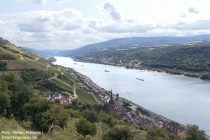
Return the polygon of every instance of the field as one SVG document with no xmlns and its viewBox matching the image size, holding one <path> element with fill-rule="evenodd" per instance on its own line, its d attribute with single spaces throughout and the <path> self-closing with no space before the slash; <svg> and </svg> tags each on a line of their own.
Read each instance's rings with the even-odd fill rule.
<svg viewBox="0 0 210 140">
<path fill-rule="evenodd" d="M 69 84 L 62 80 L 55 77 L 54 77 L 51 79 L 49 80 L 54 83 L 63 90 L 68 92 L 73 93 L 73 87 Z"/>
</svg>

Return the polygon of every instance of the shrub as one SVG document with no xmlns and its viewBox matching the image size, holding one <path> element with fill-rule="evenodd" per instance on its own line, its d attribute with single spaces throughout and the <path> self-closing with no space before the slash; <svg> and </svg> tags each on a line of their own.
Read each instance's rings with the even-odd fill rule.
<svg viewBox="0 0 210 140">
<path fill-rule="evenodd" d="M 66 125 L 68 114 L 66 110 L 62 107 L 61 107 L 54 105 L 54 106 L 48 102 L 45 101 L 37 98 L 37 99 L 32 100 L 30 103 L 25 104 L 24 109 L 28 116 L 30 116 L 32 122 L 32 126 L 37 130 L 41 131 L 45 133 L 49 131 L 50 127 L 52 130 L 55 125 L 56 125 L 62 128 L 64 128 Z"/>
<path fill-rule="evenodd" d="M 166 130 L 162 129 L 150 129 L 149 131 L 148 129 L 147 138 L 149 140 L 178 140 L 179 138 L 174 134 L 170 133 Z"/>
<path fill-rule="evenodd" d="M 5 81 L 6 81 L 11 83 L 16 81 L 14 80 L 17 80 L 14 73 L 8 73 L 6 74 L 2 74 L 0 77 L 2 79 Z"/>
<path fill-rule="evenodd" d="M 9 93 L 5 92 L 1 92 L 0 90 L 0 115 L 7 116 L 8 114 L 8 110 L 10 106 L 10 98 Z"/>
<path fill-rule="evenodd" d="M 25 103 L 28 103 L 33 96 L 34 96 L 34 92 L 32 88 L 28 87 L 25 85 L 19 85 L 21 86 L 16 85 L 12 92 L 11 101 L 11 108 L 13 115 L 17 118 L 15 119 L 21 120 L 25 120 L 26 118 L 26 113 L 23 108 Z"/>
<path fill-rule="evenodd" d="M 103 140 L 132 140 L 133 136 L 131 131 L 128 127 L 120 125 L 116 126 L 111 129 L 103 135 Z"/>
<path fill-rule="evenodd" d="M 85 118 L 89 121 L 93 123 L 93 122 L 97 122 L 98 120 L 98 115 L 96 111 L 92 110 L 89 110 L 87 109 L 82 112 L 82 113 Z"/>
<path fill-rule="evenodd" d="M 90 122 L 85 119 L 82 119 L 76 123 L 76 129 L 78 133 L 79 133 L 85 137 L 87 135 L 95 135 L 96 133 L 96 128 L 95 124 L 94 124 Z"/>
<path fill-rule="evenodd" d="M 206 137 L 206 135 L 204 131 L 200 130 L 199 131 L 199 127 L 195 125 L 188 125 L 188 128 L 186 140 L 208 140 Z"/>
<path fill-rule="evenodd" d="M 99 115 L 100 121 L 101 121 L 108 125 L 108 126 L 112 127 L 117 124 L 116 123 L 116 122 L 113 118 L 113 117 L 103 112 L 102 111 Z"/>
<path fill-rule="evenodd" d="M 6 70 L 7 66 L 7 62 L 1 61 L 0 62 L 0 71 L 2 71 Z"/>
</svg>

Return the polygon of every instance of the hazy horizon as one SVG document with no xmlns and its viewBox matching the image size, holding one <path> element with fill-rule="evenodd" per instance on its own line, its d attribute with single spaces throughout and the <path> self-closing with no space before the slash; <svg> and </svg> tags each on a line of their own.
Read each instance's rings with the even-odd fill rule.
<svg viewBox="0 0 210 140">
<path fill-rule="evenodd" d="M 76 48 L 68 48 L 70 49 L 66 48 L 47 48 L 41 49 L 43 48 L 38 49 L 34 48 L 29 46 L 30 47 L 24 46 L 20 46 L 24 48 L 39 50 L 44 51 L 46 50 L 47 52 L 48 50 L 53 51 L 59 51 L 72 50 L 77 49 L 88 46 L 89 45 L 93 45 L 99 43 L 106 42 L 119 39 L 132 38 L 147 38 L 144 36 L 134 36 L 132 37 L 116 38 L 106 40 L 102 41 L 98 41 L 97 43 L 97 41 L 92 43 L 86 44 L 83 45 L 85 46 L 80 46 Z M 151 38 L 155 37 L 153 38 L 158 37 L 194 37 L 190 35 L 183 35 L 179 36 L 148 36 L 148 38 L 152 37 Z M 195 36 L 206 35 L 210 36 L 210 34 L 201 34 L 197 35 L 193 35 Z M 200 41 L 202 41 L 201 39 Z"/>
</svg>

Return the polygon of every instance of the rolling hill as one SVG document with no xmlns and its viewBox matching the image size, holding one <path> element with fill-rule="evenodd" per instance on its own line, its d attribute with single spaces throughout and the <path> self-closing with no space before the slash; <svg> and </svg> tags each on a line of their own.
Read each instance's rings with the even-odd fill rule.
<svg viewBox="0 0 210 140">
<path fill-rule="evenodd" d="M 188 36 L 172 37 L 168 36 L 158 37 L 138 37 L 124 38 L 120 38 L 106 41 L 88 45 L 81 47 L 77 49 L 66 51 L 60 52 L 59 55 L 68 56 L 74 56 L 83 55 L 87 53 L 92 52 L 108 49 L 117 48 L 127 48 L 138 47 L 136 48 L 143 47 L 149 47 L 159 45 L 175 44 L 179 44 L 188 42 L 205 41 L 210 41 L 210 35 L 199 35 L 195 36 Z"/>
<path fill-rule="evenodd" d="M 106 64 L 124 66 L 128 68 L 145 69 L 149 69 L 161 71 L 164 71 L 175 74 L 184 74 L 190 76 L 200 77 L 203 79 L 210 79 L 210 42 L 190 42 L 192 43 L 187 43 L 171 45 L 160 45 L 153 47 L 129 48 L 113 48 L 105 50 L 87 53 L 74 56 L 74 58 L 83 61 Z"/>
</svg>

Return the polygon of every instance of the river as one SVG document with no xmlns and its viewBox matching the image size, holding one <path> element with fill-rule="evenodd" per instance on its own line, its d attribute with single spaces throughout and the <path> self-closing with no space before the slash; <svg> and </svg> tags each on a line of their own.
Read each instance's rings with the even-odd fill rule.
<svg viewBox="0 0 210 140">
<path fill-rule="evenodd" d="M 159 114 L 183 124 L 194 124 L 198 125 L 201 129 L 205 130 L 208 135 L 210 135 L 210 82 L 204 81 L 198 78 L 187 77 L 180 75 L 174 75 L 158 72 L 142 70 L 128 69 L 121 67 L 112 66 L 100 64 L 77 62 L 73 61 L 71 58 L 63 57 L 55 57 L 57 61 L 54 64 L 72 68 L 81 73 L 87 76 L 97 84 L 107 90 L 111 90 L 115 93 L 119 93 L 120 96 L 132 101 L 137 104 Z"/>
</svg>

